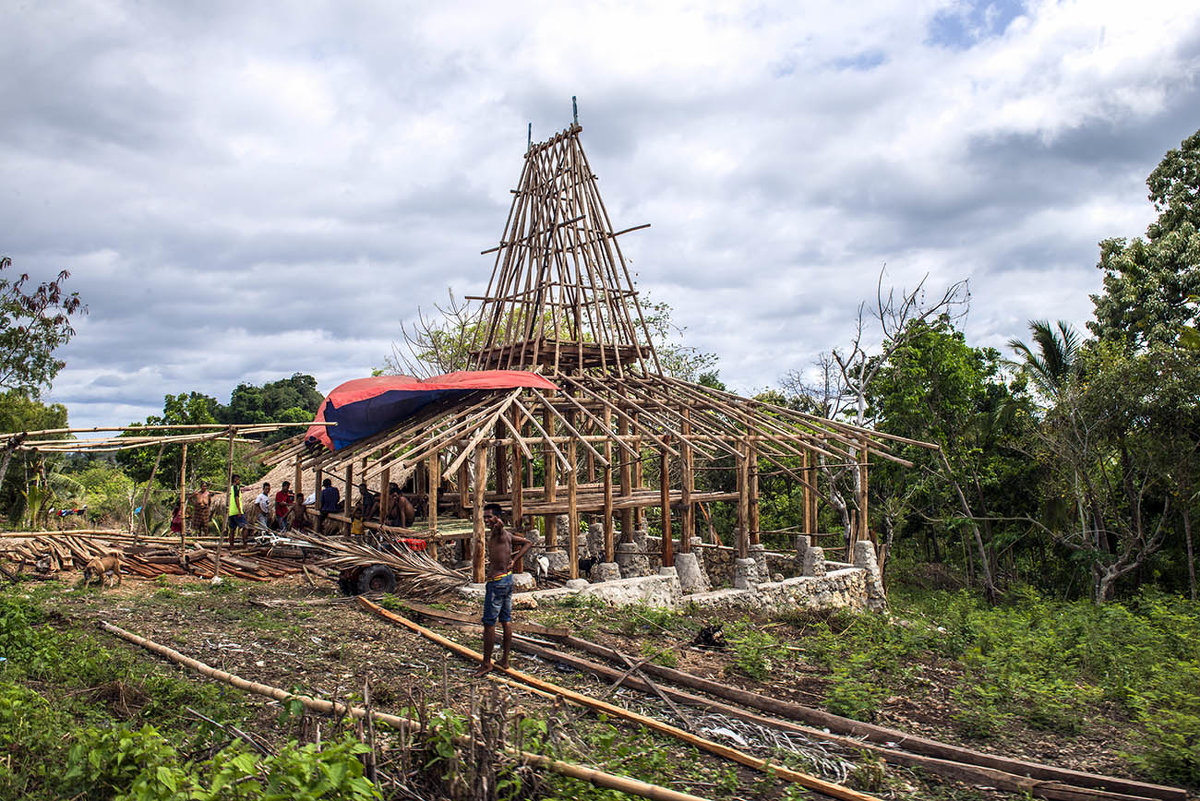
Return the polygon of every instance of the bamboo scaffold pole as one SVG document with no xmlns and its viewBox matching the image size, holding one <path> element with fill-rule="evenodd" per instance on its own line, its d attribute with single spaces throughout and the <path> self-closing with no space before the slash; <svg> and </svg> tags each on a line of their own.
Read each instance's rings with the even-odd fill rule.
<svg viewBox="0 0 1200 801">
<path fill-rule="evenodd" d="M 876 797 L 770 762 L 689 732 L 662 721 L 571 690 L 511 668 L 505 669 L 496 666 L 496 671 L 537 689 L 555 694 L 573 703 L 590 708 L 615 718 L 626 720 L 672 737 L 715 755 L 843 801 L 880 801 Z M 482 662 L 482 655 L 359 596 L 359 605 L 376 615 L 422 636 L 467 659 Z"/>
<path fill-rule="evenodd" d="M 247 692 L 271 698 L 284 703 L 297 700 L 307 708 L 322 714 L 345 715 L 358 719 L 372 718 L 400 731 L 412 733 L 423 731 L 419 722 L 405 717 L 329 701 L 291 692 L 274 686 L 248 680 L 237 675 L 215 668 L 175 650 L 106 622 L 100 622 L 101 629 L 122 639 L 191 669 L 211 679 L 223 682 Z M 656 801 L 707 801 L 701 797 L 599 770 L 508 747 L 506 751 L 526 763 L 597 785 Z M 455 736 L 455 742 L 460 745 L 474 745 L 467 736 Z"/>
</svg>

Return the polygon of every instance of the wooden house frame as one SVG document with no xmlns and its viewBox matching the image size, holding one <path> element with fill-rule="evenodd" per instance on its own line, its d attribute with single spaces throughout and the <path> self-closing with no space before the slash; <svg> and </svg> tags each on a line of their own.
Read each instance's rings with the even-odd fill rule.
<svg viewBox="0 0 1200 801">
<path fill-rule="evenodd" d="M 667 375 L 662 370 L 618 238 L 634 228 L 614 232 L 574 124 L 547 141 L 530 145 L 499 246 L 483 253 L 496 253 L 492 277 L 480 302 L 476 342 L 470 352 L 470 368 L 539 371 L 560 389 L 556 392 L 528 388 L 474 393 L 451 403 L 436 404 L 392 429 L 333 452 L 313 453 L 295 439 L 263 454 L 270 463 L 294 464 L 297 490 L 302 476 L 315 469 L 315 487 L 332 474 L 347 490 L 364 481 L 381 489 L 385 509 L 389 483 L 410 484 L 429 511 L 427 520 L 402 534 L 427 538 L 434 549 L 449 539 L 439 528 L 439 499 L 449 493 L 460 511 L 471 515 L 470 539 L 474 581 L 484 580 L 484 505 L 495 501 L 510 509 L 514 526 L 537 515 L 545 518 L 545 547 L 566 549 L 572 577 L 577 577 L 581 516 L 597 517 L 603 528 L 603 559 L 613 563 L 618 530 L 626 542 L 644 525 L 644 510 L 657 507 L 662 532 L 680 531 L 678 550 L 690 551 L 700 504 L 716 501 L 736 503 L 735 550 L 743 559 L 759 539 L 759 470 L 764 468 L 790 476 L 804 489 L 801 533 L 816 533 L 818 463 L 856 468 L 857 517 L 851 541 L 868 537 L 867 471 L 871 456 L 908 465 L 890 448 L 899 438 L 729 393 Z M 720 461 L 736 465 L 736 489 L 728 492 L 697 491 L 696 474 Z M 662 565 L 673 565 L 675 545 L 672 536 L 662 536 Z M 646 486 L 643 465 L 656 463 L 659 487 Z M 558 542 L 555 517 L 568 517 L 566 542 Z"/>
</svg>

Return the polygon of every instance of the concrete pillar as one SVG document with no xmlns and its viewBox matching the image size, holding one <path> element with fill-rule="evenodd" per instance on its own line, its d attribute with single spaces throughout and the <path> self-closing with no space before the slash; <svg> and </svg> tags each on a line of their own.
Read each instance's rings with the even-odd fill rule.
<svg viewBox="0 0 1200 801">
<path fill-rule="evenodd" d="M 649 565 L 648 558 L 644 555 L 643 550 L 635 541 L 628 543 L 618 543 L 616 547 L 616 557 L 620 572 L 622 578 L 640 577 L 649 574 Z"/>
<path fill-rule="evenodd" d="M 804 575 L 804 560 L 806 551 L 812 546 L 812 537 L 806 534 L 798 535 L 794 538 L 795 555 L 793 559 L 794 564 L 794 568 L 798 574 Z"/>
<path fill-rule="evenodd" d="M 813 546 L 805 550 L 803 564 L 802 575 L 808 577 L 823 577 L 826 573 L 826 569 L 823 548 Z"/>
<path fill-rule="evenodd" d="M 615 562 L 609 563 L 601 562 L 593 566 L 592 575 L 595 581 L 600 582 L 613 581 L 621 578 L 620 565 Z"/>
<path fill-rule="evenodd" d="M 737 558 L 734 562 L 734 575 L 733 579 L 734 587 L 740 589 L 755 589 L 758 581 L 757 564 L 753 558 Z"/>
<path fill-rule="evenodd" d="M 570 572 L 570 562 L 568 553 L 564 550 L 548 550 L 543 553 L 549 563 L 549 570 L 553 572 Z"/>
<path fill-rule="evenodd" d="M 865 570 L 867 574 L 867 606 L 873 611 L 881 611 L 886 609 L 887 601 L 881 573 L 878 564 L 877 556 L 874 544 L 868 540 L 859 540 L 854 547 L 854 565 Z"/>
<path fill-rule="evenodd" d="M 751 544 L 748 549 L 748 556 L 756 561 L 757 569 L 757 573 L 760 581 L 768 581 L 770 576 L 766 554 L 766 549 L 764 545 L 760 543 L 758 544 Z"/>
<path fill-rule="evenodd" d="M 707 577 L 695 551 L 676 553 L 675 560 L 675 567 L 677 571 L 683 593 L 690 594 L 710 591 L 710 583 Z"/>
</svg>

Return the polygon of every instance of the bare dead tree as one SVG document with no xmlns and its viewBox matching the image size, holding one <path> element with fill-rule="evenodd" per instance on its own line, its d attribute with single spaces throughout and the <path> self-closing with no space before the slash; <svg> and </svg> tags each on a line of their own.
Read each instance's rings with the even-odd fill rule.
<svg viewBox="0 0 1200 801">
<path fill-rule="evenodd" d="M 481 329 L 478 323 L 478 311 L 470 302 L 456 298 L 451 288 L 446 304 L 434 303 L 435 313 L 428 315 L 419 307 L 417 321 L 411 324 L 401 323 L 401 342 L 392 342 L 392 355 L 385 357 L 385 370 L 390 373 L 411 375 L 426 378 L 469 368 L 469 353 L 477 347 Z"/>
</svg>

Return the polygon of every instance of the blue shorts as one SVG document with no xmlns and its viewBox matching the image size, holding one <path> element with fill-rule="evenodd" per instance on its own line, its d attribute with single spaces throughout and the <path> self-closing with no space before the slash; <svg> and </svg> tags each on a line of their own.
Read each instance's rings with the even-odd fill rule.
<svg viewBox="0 0 1200 801">
<path fill-rule="evenodd" d="M 486 626 L 496 625 L 497 621 L 503 623 L 512 622 L 512 605 L 513 579 L 511 574 L 498 579 L 487 582 L 484 604 L 484 609 L 482 622 Z"/>
<path fill-rule="evenodd" d="M 238 514 L 229 516 L 229 524 L 230 530 L 238 528 L 244 529 L 248 527 L 246 519 L 243 514 Z"/>
</svg>

